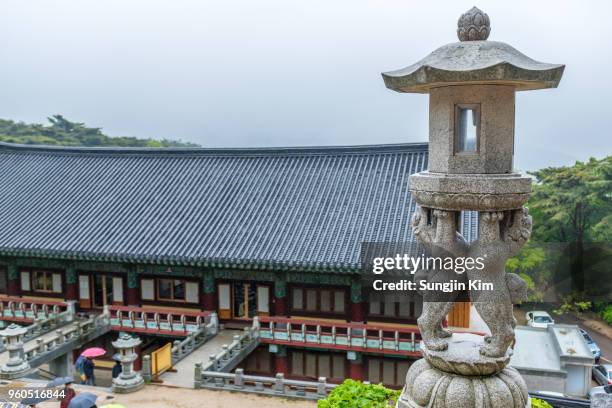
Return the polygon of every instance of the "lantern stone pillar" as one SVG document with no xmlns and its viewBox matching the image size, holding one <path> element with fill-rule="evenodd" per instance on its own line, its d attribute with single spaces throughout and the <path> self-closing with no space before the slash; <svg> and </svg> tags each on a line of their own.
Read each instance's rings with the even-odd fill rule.
<svg viewBox="0 0 612 408">
<path fill-rule="evenodd" d="M 122 371 L 120 375 L 112 381 L 113 387 L 113 391 L 117 393 L 128 393 L 137 391 L 144 386 L 144 380 L 140 373 L 134 370 L 134 362 L 138 359 L 137 348 L 141 345 L 141 341 L 138 337 L 133 337 L 123 332 L 116 341 L 112 342 L 113 347 L 117 350 L 117 357 L 122 367 Z"/>
<path fill-rule="evenodd" d="M 5 347 L 9 354 L 8 361 L 0 366 L 0 378 L 7 379 L 13 379 L 23 377 L 31 372 L 31 368 L 24 355 L 24 348 L 23 337 L 27 331 L 27 329 L 15 324 L 10 324 L 9 326 L 0 332 L 0 335 L 4 341 Z"/>
<path fill-rule="evenodd" d="M 435 407 L 439 408 L 478 407 L 521 408 L 529 405 L 527 386 L 517 370 L 508 366 L 512 351 L 510 347 L 514 340 L 513 305 L 525 299 L 526 285 L 522 278 L 504 271 L 506 259 L 518 252 L 531 234 L 531 219 L 525 206 L 531 190 L 531 179 L 513 171 L 515 92 L 557 87 L 565 66 L 535 61 L 505 43 L 487 40 L 491 29 L 488 15 L 474 7 L 459 18 L 457 33 L 460 41 L 442 46 L 420 61 L 403 69 L 382 74 L 386 86 L 396 92 L 429 94 L 429 170 L 409 176 L 409 188 L 417 206 L 413 220 L 413 233 L 422 249 L 431 257 L 480 260 L 481 264 L 472 263 L 463 270 L 445 270 L 441 267 L 417 271 L 413 279 L 418 282 L 448 283 L 452 280 L 465 284 L 466 288 L 446 295 L 441 292 L 423 292 L 423 312 L 417 321 L 422 335 L 421 349 L 424 358 L 411 365 L 406 377 L 406 384 L 397 404 L 399 408 Z M 443 328 L 445 318 L 455 302 L 469 298 L 491 331 L 491 335 L 486 337 L 462 333 L 451 333 Z M 459 232 L 458 224 L 462 210 L 479 213 L 479 232 L 477 241 L 468 243 Z M 474 287 L 476 282 L 487 286 Z"/>
</svg>

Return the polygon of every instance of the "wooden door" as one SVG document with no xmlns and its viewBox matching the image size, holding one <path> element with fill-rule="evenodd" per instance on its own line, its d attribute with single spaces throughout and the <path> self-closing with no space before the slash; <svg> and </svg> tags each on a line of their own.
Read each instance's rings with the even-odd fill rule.
<svg viewBox="0 0 612 408">
<path fill-rule="evenodd" d="M 218 310 L 220 319 L 231 319 L 232 315 L 231 306 L 231 288 L 229 283 L 219 283 L 218 286 Z"/>
<path fill-rule="evenodd" d="M 448 317 L 448 324 L 449 326 L 465 328 L 469 328 L 470 320 L 470 302 L 456 302 L 450 311 Z"/>
<path fill-rule="evenodd" d="M 121 277 L 113 277 L 112 280 L 112 301 L 113 305 L 123 305 L 124 303 L 123 282 L 123 278 Z"/>
<path fill-rule="evenodd" d="M 270 298 L 269 294 L 270 288 L 268 285 L 257 285 L 257 316 L 269 316 L 270 312 Z"/>
<path fill-rule="evenodd" d="M 80 308 L 87 309 L 91 309 L 92 305 L 90 285 L 90 275 L 79 275 L 79 304 Z"/>
</svg>

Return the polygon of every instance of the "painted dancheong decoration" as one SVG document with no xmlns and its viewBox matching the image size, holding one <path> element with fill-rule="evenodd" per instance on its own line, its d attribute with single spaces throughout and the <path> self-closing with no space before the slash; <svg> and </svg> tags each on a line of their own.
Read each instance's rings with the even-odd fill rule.
<svg viewBox="0 0 612 408">
<path fill-rule="evenodd" d="M 513 172 L 515 92 L 558 87 L 565 66 L 534 61 L 506 43 L 488 40 L 491 29 L 488 15 L 474 7 L 459 18 L 457 33 L 460 41 L 442 46 L 420 61 L 406 68 L 383 74 L 385 85 L 396 92 L 428 93 L 430 97 L 429 156 L 428 170 L 410 176 L 410 190 L 419 207 L 413 217 L 413 232 L 424 249 L 439 256 L 484 258 L 484 269 L 470 269 L 461 279 L 476 280 L 493 284 L 493 290 L 469 291 L 470 299 L 491 331 L 491 335 L 486 337 L 463 333 L 450 333 L 442 328 L 442 323 L 457 298 L 433 299 L 424 294 L 423 312 L 418 321 L 422 336 L 421 350 L 424 357 L 410 367 L 398 407 L 525 407 L 529 404 L 526 384 L 518 372 L 507 365 L 511 357 L 515 323 L 511 304 L 520 302 L 525 294 L 525 284 L 517 275 L 505 273 L 504 266 L 507 258 L 514 255 L 529 238 L 531 231 L 531 218 L 524 206 L 531 191 L 531 179 Z M 461 211 L 477 211 L 479 215 L 479 239 L 470 243 L 460 235 L 456 224 Z M 436 282 L 443 274 L 436 270 L 419 271 L 414 278 Z"/>
</svg>

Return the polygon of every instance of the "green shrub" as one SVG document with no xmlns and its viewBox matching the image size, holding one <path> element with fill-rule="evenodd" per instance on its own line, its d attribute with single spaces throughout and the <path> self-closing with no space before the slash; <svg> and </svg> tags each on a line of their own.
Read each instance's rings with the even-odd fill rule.
<svg viewBox="0 0 612 408">
<path fill-rule="evenodd" d="M 327 398 L 318 401 L 318 408 L 385 408 L 394 406 L 401 392 L 400 390 L 395 391 L 387 388 L 382 385 L 368 384 L 364 384 L 359 381 L 347 379 L 330 393 Z"/>
<path fill-rule="evenodd" d="M 606 307 L 602 309 L 599 313 L 602 318 L 610 325 L 612 325 L 612 305 L 607 305 Z"/>
<path fill-rule="evenodd" d="M 535 398 L 531 398 L 531 407 L 534 408 L 554 408 L 550 404 L 543 400 Z"/>
</svg>

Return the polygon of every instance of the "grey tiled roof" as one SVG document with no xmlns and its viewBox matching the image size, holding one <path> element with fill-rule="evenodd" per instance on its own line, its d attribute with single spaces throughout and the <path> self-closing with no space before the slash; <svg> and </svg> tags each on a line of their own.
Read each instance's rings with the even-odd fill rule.
<svg viewBox="0 0 612 408">
<path fill-rule="evenodd" d="M 346 147 L 251 149 L 109 149 L 30 147 L 0 144 L 0 255 L 54 258 L 249 268 L 352 271 L 358 268 L 361 241 L 386 242 L 411 240 L 410 217 L 414 207 L 408 188 L 408 175 L 427 168 L 427 144 L 412 144 Z"/>
</svg>

